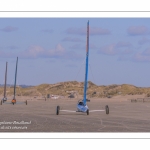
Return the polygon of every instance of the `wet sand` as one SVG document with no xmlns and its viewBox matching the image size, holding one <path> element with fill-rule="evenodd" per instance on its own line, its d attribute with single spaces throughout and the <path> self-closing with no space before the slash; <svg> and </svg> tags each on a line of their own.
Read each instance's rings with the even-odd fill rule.
<svg viewBox="0 0 150 150">
<path fill-rule="evenodd" d="M 0 105 L 0 132 L 150 132 L 150 102 L 131 102 L 130 99 L 135 98 L 139 98 L 143 96 L 119 96 L 111 98 L 94 98 L 90 99 L 90 102 L 87 102 L 89 110 L 96 110 L 103 109 L 104 111 L 106 105 L 110 106 L 109 107 L 109 114 L 107 115 L 105 111 L 103 112 L 90 112 L 89 116 L 85 113 L 73 112 L 62 112 L 58 115 L 56 115 L 56 106 L 59 105 L 61 109 L 73 110 L 76 111 L 76 106 L 78 99 L 47 99 L 45 102 L 45 98 L 17 97 L 17 104 L 13 105 L 10 102 L 10 97 L 7 102 L 7 103 Z M 24 100 L 28 100 L 28 104 L 26 105 Z"/>
</svg>

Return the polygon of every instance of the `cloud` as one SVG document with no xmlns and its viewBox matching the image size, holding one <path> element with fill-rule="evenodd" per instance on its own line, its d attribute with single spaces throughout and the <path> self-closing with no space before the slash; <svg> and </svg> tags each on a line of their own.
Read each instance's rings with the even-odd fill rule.
<svg viewBox="0 0 150 150">
<path fill-rule="evenodd" d="M 128 55 L 133 54 L 133 50 L 131 49 L 126 49 L 122 51 L 121 54 L 122 55 Z"/>
<path fill-rule="evenodd" d="M 26 50 L 25 50 L 19 54 L 20 57 L 25 58 L 36 58 L 43 55 L 45 52 L 45 50 L 40 46 L 31 46 Z"/>
<path fill-rule="evenodd" d="M 150 43 L 150 39 L 143 37 L 145 38 L 143 38 L 137 42 L 140 44 L 141 45 L 148 43 Z"/>
<path fill-rule="evenodd" d="M 38 58 L 42 57 L 47 58 L 51 58 L 61 56 L 65 53 L 65 51 L 61 44 L 59 44 L 54 48 L 56 49 L 51 49 L 47 50 L 40 46 L 31 46 L 26 50 L 21 53 L 20 54 L 21 57 L 24 58 Z"/>
<path fill-rule="evenodd" d="M 24 59 L 32 59 L 43 58 L 64 59 L 74 60 L 81 59 L 82 57 L 82 56 L 73 51 L 69 51 L 65 50 L 65 49 L 61 44 L 57 44 L 55 48 L 53 49 L 44 49 L 43 47 L 36 45 L 31 46 L 25 50 L 20 52 L 5 52 L 1 50 L 0 51 L 0 57 L 5 58 L 12 58 L 17 56 Z"/>
<path fill-rule="evenodd" d="M 125 61 L 140 62 L 150 62 L 150 47 L 149 47 L 144 50 L 142 52 L 140 48 L 137 52 L 137 48 L 133 47 L 132 44 L 131 44 L 127 42 L 117 42 L 119 43 L 115 43 L 108 45 L 105 46 L 100 48 L 98 51 L 99 54 L 103 54 L 113 56 L 118 56 L 117 60 L 121 61 Z"/>
<path fill-rule="evenodd" d="M 48 56 L 49 57 L 60 58 L 64 58 L 68 53 L 62 46 L 61 44 L 58 44 L 53 51 L 53 48 L 52 50 L 48 50 L 45 57 Z"/>
<path fill-rule="evenodd" d="M 65 49 L 61 44 L 57 44 L 55 48 L 53 49 L 49 49 L 47 50 L 43 48 L 40 46 L 32 46 L 30 47 L 26 50 L 21 53 L 20 54 L 21 57 L 24 58 L 54 58 L 58 59 L 56 58 L 63 59 L 80 59 L 81 57 L 81 56 L 77 54 L 77 53 L 73 51 L 69 51 L 65 50 Z"/>
<path fill-rule="evenodd" d="M 49 33 L 53 33 L 53 30 L 51 29 L 43 29 L 42 32 Z"/>
<path fill-rule="evenodd" d="M 122 42 L 115 43 L 108 45 L 105 46 L 100 48 L 98 51 L 98 53 L 100 53 L 108 55 L 112 55 L 125 54 L 129 54 L 133 51 L 131 50 L 132 44 L 129 42 L 124 42 L 120 41 Z"/>
<path fill-rule="evenodd" d="M 128 34 L 133 36 L 140 35 L 145 35 L 150 33 L 147 27 L 143 26 L 132 26 L 128 28 L 127 31 Z"/>
<path fill-rule="evenodd" d="M 133 61 L 140 62 L 150 62 L 150 55 L 143 55 L 142 53 L 138 53 L 134 55 L 132 59 Z"/>
<path fill-rule="evenodd" d="M 61 41 L 65 41 L 76 42 L 81 42 L 82 40 L 78 38 L 66 37 Z"/>
<path fill-rule="evenodd" d="M 84 45 L 79 44 L 75 44 L 71 46 L 68 48 L 73 49 L 81 49 L 86 50 L 86 45 L 82 46 Z M 89 44 L 89 49 L 97 49 L 97 46 L 96 46 L 92 43 Z"/>
<path fill-rule="evenodd" d="M 136 53 L 137 54 L 133 55 L 132 60 L 138 62 L 150 62 L 150 47 L 149 47 L 144 50 L 144 51 Z"/>
<path fill-rule="evenodd" d="M 117 45 L 113 44 L 112 44 L 105 46 L 101 48 L 99 48 L 101 49 L 97 52 L 100 53 L 108 55 L 114 55 L 118 53 L 118 50 L 114 47 Z"/>
<path fill-rule="evenodd" d="M 0 29 L 0 31 L 7 32 L 12 32 L 18 30 L 18 28 L 17 27 L 7 26 L 7 27 Z"/>
<path fill-rule="evenodd" d="M 95 27 L 94 28 L 90 28 L 90 35 L 103 35 L 110 34 L 110 31 L 109 30 Z"/>
<path fill-rule="evenodd" d="M 90 35 L 106 35 L 111 33 L 108 29 L 104 29 L 96 27 L 90 27 L 89 31 Z M 68 28 L 66 31 L 67 34 L 71 34 L 86 35 L 87 33 L 87 29 L 85 28 Z"/>
<path fill-rule="evenodd" d="M 124 60 L 128 60 L 134 62 L 150 62 L 150 47 L 148 48 L 143 51 L 134 53 L 132 51 L 131 55 L 120 55 L 118 59 L 118 60 L 122 60 L 120 61 Z"/>
</svg>

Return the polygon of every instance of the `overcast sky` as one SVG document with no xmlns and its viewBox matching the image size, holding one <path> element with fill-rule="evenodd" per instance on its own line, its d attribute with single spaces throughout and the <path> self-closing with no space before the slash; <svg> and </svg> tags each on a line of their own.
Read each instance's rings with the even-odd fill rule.
<svg viewBox="0 0 150 150">
<path fill-rule="evenodd" d="M 89 54 L 89 80 L 98 85 L 123 84 L 130 84 L 143 87 L 150 87 L 150 19 L 148 18 L 0 18 L 0 66 L 1 70 L 0 77 L 0 84 L 4 84 L 5 65 L 8 61 L 8 78 L 7 83 L 14 84 L 15 68 L 16 59 L 18 55 L 18 73 L 17 84 L 36 85 L 44 83 L 53 83 L 78 80 L 76 81 L 84 81 L 85 69 L 86 34 L 87 22 L 89 19 L 90 29 L 90 35 L 89 39 L 90 43 Z"/>
</svg>

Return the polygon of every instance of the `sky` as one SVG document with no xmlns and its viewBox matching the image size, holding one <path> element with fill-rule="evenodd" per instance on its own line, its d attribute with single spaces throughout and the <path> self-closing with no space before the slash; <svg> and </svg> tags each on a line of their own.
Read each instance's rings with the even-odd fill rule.
<svg viewBox="0 0 150 150">
<path fill-rule="evenodd" d="M 84 81 L 85 73 L 86 40 L 87 23 L 89 19 L 90 30 L 89 43 L 89 70 L 88 79 L 97 85 L 126 84 L 131 84 L 140 87 L 150 87 L 150 68 L 150 18 L 87 18 L 89 17 L 81 18 L 67 18 L 0 18 L 0 66 L 1 70 L 0 77 L 0 84 L 4 84 L 6 62 L 8 62 L 7 84 L 13 84 L 14 82 L 16 60 L 18 55 L 18 63 L 17 84 L 36 85 L 47 83 L 51 84 L 68 81 Z"/>
</svg>

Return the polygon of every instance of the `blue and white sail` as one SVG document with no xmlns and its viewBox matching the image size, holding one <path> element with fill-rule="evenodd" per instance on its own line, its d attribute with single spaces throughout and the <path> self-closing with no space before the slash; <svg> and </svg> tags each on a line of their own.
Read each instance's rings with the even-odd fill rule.
<svg viewBox="0 0 150 150">
<path fill-rule="evenodd" d="M 87 37 L 86 52 L 86 58 L 85 73 L 85 78 L 84 87 L 84 91 L 83 100 L 78 102 L 77 107 L 77 111 L 80 112 L 87 112 L 87 114 L 89 114 L 89 110 L 87 105 L 86 102 L 87 101 L 86 98 L 87 92 L 88 78 L 88 63 L 89 49 L 89 22 L 88 20 L 87 27 Z"/>
<path fill-rule="evenodd" d="M 87 38 L 86 51 L 86 62 L 85 75 L 84 89 L 84 95 L 83 102 L 85 106 L 86 104 L 86 96 L 87 92 L 88 80 L 88 64 L 89 50 L 89 22 L 88 20 L 87 27 Z"/>
</svg>

